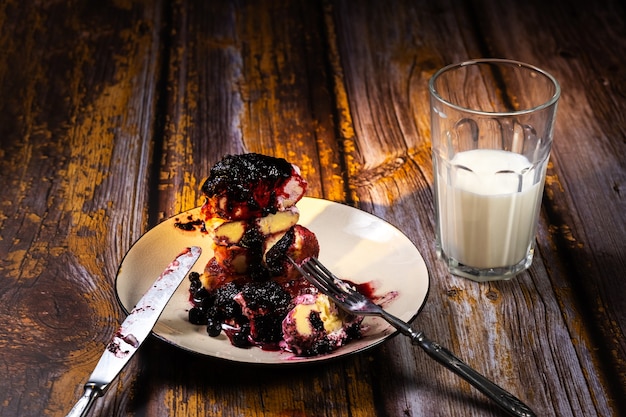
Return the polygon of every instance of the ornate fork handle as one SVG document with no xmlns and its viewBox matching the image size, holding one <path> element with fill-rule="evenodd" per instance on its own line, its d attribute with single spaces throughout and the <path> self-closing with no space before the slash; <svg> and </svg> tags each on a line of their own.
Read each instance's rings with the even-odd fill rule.
<svg viewBox="0 0 626 417">
<path fill-rule="evenodd" d="M 517 398 L 472 368 L 444 347 L 428 339 L 423 332 L 416 332 L 405 322 L 381 309 L 381 316 L 403 334 L 411 338 L 412 344 L 420 346 L 430 356 L 467 381 L 484 394 L 491 399 L 511 415 L 522 417 L 536 417 L 535 413 L 527 406 Z"/>
</svg>

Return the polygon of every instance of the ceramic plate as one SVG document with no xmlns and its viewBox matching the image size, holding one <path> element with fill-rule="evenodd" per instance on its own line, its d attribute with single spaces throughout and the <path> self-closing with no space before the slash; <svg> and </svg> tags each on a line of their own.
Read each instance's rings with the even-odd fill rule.
<svg viewBox="0 0 626 417">
<path fill-rule="evenodd" d="M 298 204 L 301 224 L 315 233 L 320 243 L 320 260 L 339 277 L 357 283 L 369 283 L 377 297 L 393 292 L 395 296 L 385 304 L 386 310 L 406 321 L 412 320 L 424 304 L 429 286 L 429 277 L 424 261 L 418 250 L 405 235 L 396 228 L 377 217 L 349 206 L 316 198 L 303 198 Z M 362 339 L 353 341 L 333 353 L 317 357 L 301 358 L 285 351 L 266 351 L 256 347 L 245 349 L 232 346 L 224 333 L 216 338 L 209 337 L 204 326 L 196 326 L 188 322 L 189 300 L 189 281 L 185 279 L 168 304 L 153 330 L 156 336 L 180 348 L 201 354 L 238 362 L 269 364 L 284 364 L 322 361 L 357 352 L 377 345 L 395 333 L 395 329 L 379 318 L 369 316 L 363 321 L 368 328 Z M 132 247 L 123 260 L 116 279 L 117 297 L 125 311 L 129 312 L 166 266 L 183 248 L 195 245 L 203 248 L 203 253 L 192 270 L 200 273 L 212 255 L 209 236 L 198 228 L 187 232 L 176 227 L 175 223 L 185 223 L 198 218 L 200 208 L 195 208 L 167 220 L 145 233 Z"/>
</svg>

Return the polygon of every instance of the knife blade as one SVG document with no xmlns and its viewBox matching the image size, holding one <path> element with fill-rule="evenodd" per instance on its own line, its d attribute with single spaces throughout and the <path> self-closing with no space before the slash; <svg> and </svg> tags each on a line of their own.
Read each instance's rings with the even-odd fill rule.
<svg viewBox="0 0 626 417">
<path fill-rule="evenodd" d="M 155 281 L 150 289 L 145 293 L 114 334 L 105 349 L 99 361 L 84 387 L 84 394 L 76 403 L 66 417 L 85 417 L 96 399 L 104 394 L 109 385 L 125 366 L 150 333 L 164 309 L 169 300 L 201 254 L 201 248 L 194 246 L 185 249 L 172 261 Z"/>
</svg>

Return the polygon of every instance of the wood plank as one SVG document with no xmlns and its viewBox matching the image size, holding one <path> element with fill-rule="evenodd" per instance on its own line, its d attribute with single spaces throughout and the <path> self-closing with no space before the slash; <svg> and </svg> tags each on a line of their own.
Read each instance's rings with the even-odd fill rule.
<svg viewBox="0 0 626 417">
<path fill-rule="evenodd" d="M 160 3 L 119 2 L 114 5 L 99 5 L 76 2 L 46 2 L 36 5 L 8 0 L 0 10 L 0 43 L 5 46 L 0 64 L 0 111 L 2 115 L 0 163 L 3 198 L 0 208 L 0 270 L 2 277 L 0 317 L 3 323 L 0 338 L 3 374 L 0 384 L 0 403 L 8 410 L 18 411 L 21 416 L 64 415 L 82 391 L 82 387 L 122 315 L 115 299 L 113 287 L 117 265 L 132 242 L 142 233 L 145 220 L 151 143 L 160 20 Z M 128 380 L 124 376 L 116 386 L 124 385 Z"/>
</svg>

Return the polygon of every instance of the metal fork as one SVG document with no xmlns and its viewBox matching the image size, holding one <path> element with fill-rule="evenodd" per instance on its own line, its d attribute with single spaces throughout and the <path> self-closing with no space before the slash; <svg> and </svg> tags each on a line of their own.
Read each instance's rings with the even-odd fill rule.
<svg viewBox="0 0 626 417">
<path fill-rule="evenodd" d="M 364 316 L 380 316 L 402 333 L 410 338 L 413 345 L 418 345 L 430 356 L 467 381 L 492 400 L 510 415 L 524 417 L 534 417 L 535 413 L 527 406 L 517 398 L 469 366 L 444 347 L 428 339 L 422 331 L 415 331 L 407 323 L 387 312 L 368 298 L 337 277 L 330 271 L 315 257 L 311 257 L 300 266 L 290 258 L 291 262 L 302 275 L 323 293 L 330 297 L 338 306 L 349 313 Z"/>
</svg>

